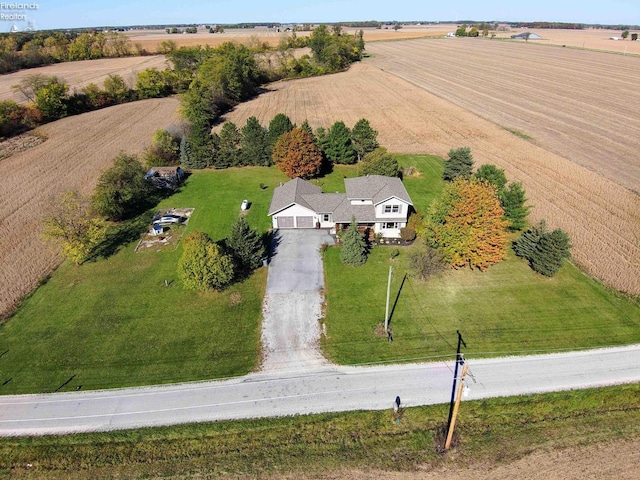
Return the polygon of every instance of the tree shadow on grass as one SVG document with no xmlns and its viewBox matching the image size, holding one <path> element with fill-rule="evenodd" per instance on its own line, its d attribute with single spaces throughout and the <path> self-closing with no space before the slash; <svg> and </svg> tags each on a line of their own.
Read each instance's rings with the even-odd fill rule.
<svg viewBox="0 0 640 480">
<path fill-rule="evenodd" d="M 108 229 L 105 240 L 100 245 L 86 261 L 96 261 L 100 259 L 106 259 L 116 254 L 122 247 L 139 239 L 142 234 L 148 230 L 155 213 L 155 209 L 151 209 L 129 220 L 116 224 Z"/>
</svg>

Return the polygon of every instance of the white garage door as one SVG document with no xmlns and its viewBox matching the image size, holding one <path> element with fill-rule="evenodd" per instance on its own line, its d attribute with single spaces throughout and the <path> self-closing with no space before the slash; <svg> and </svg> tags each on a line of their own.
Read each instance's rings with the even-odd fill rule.
<svg viewBox="0 0 640 480">
<path fill-rule="evenodd" d="M 277 217 L 277 224 L 278 228 L 294 228 L 294 217 L 292 216 L 280 216 L 282 217 Z"/>
<path fill-rule="evenodd" d="M 297 217 L 296 218 L 296 224 L 297 228 L 313 228 L 314 226 L 313 221 L 313 217 L 311 216 L 299 216 Z"/>
</svg>

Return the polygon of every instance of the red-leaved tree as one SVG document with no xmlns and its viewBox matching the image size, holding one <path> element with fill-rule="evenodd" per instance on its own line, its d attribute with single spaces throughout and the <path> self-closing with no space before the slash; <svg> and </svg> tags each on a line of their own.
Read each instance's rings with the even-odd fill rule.
<svg viewBox="0 0 640 480">
<path fill-rule="evenodd" d="M 312 137 L 308 132 L 301 128 L 293 128 L 295 129 L 281 135 L 275 143 L 272 155 L 273 160 L 276 166 L 284 173 L 291 178 L 297 177 L 306 179 L 315 177 L 320 173 L 322 165 L 322 152 L 315 144 Z"/>
</svg>

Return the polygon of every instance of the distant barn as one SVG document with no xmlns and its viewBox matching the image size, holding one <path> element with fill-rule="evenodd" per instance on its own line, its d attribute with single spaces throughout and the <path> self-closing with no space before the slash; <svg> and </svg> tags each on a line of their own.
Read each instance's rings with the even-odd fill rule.
<svg viewBox="0 0 640 480">
<path fill-rule="evenodd" d="M 535 40 L 540 40 L 543 38 L 539 35 L 531 32 L 523 32 L 523 33 L 512 35 L 511 36 L 512 39 L 523 39 L 528 40 L 526 39 Z"/>
</svg>

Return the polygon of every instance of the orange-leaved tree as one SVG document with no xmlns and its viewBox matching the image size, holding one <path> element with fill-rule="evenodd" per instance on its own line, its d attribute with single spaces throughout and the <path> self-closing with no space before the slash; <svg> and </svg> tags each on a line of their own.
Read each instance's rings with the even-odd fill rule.
<svg viewBox="0 0 640 480">
<path fill-rule="evenodd" d="M 303 129 L 298 127 L 280 136 L 274 146 L 272 157 L 275 164 L 280 170 L 291 178 L 301 177 L 306 179 L 315 177 L 320 173 L 323 159 L 321 150 L 316 146 L 310 134 Z"/>
<path fill-rule="evenodd" d="M 476 178 L 468 180 L 459 178 L 444 187 L 442 199 L 433 203 L 427 223 L 427 236 L 433 246 L 440 249 L 445 259 L 455 268 L 468 266 L 484 271 L 490 266 L 506 258 L 507 248 L 507 235 L 506 230 L 509 224 L 504 218 L 504 212 L 496 195 L 495 186 Z"/>
</svg>

